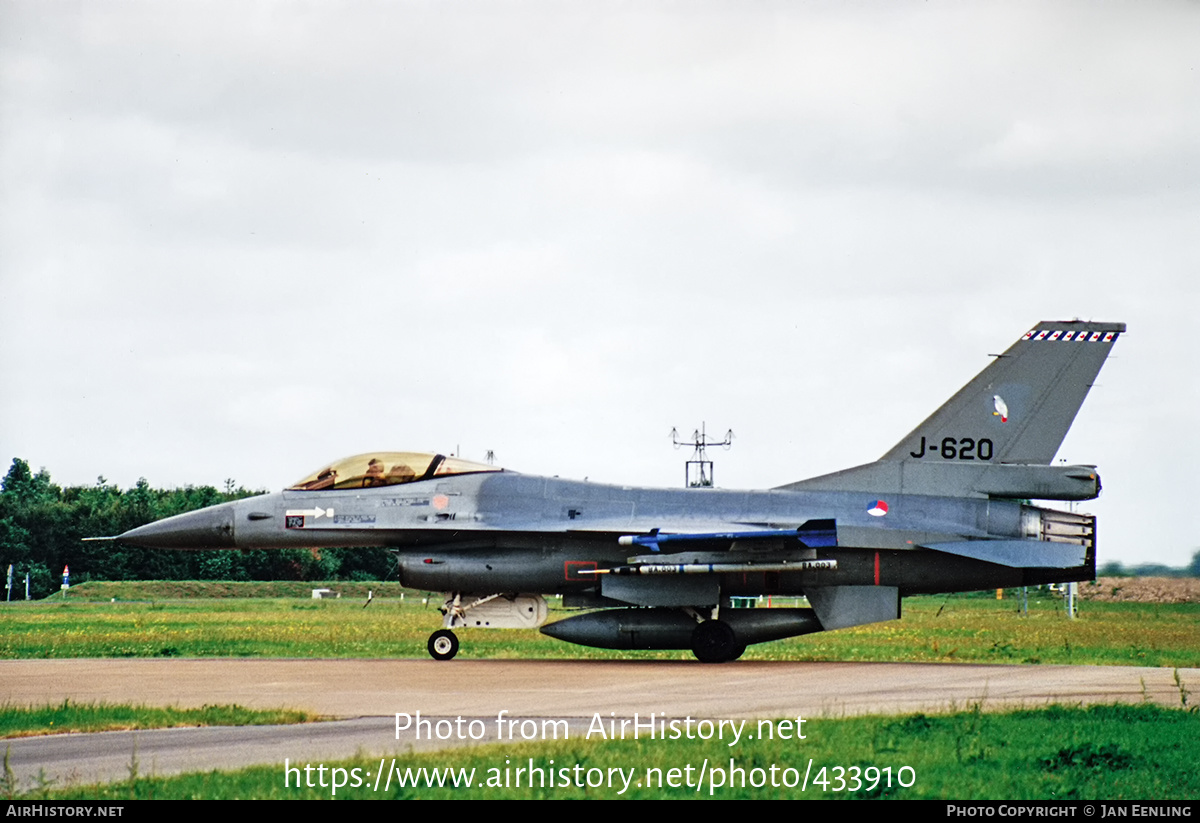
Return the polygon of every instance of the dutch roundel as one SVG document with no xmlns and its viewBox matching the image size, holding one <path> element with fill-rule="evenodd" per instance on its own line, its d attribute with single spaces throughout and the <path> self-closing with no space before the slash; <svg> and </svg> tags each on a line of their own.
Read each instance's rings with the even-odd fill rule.
<svg viewBox="0 0 1200 823">
<path fill-rule="evenodd" d="M 871 515 L 877 517 L 882 517 L 888 513 L 888 504 L 883 500 L 876 500 L 869 504 L 867 511 Z"/>
</svg>

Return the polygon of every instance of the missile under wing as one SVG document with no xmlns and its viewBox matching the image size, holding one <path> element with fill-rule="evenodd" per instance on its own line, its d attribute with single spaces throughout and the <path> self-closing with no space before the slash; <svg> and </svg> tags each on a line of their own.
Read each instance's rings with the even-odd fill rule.
<svg viewBox="0 0 1200 823">
<path fill-rule="evenodd" d="M 281 492 L 233 502 L 147 524 L 117 538 L 126 544 L 171 549 L 253 549 L 381 546 L 396 551 L 401 582 L 410 587 L 445 593 L 443 626 L 429 637 L 428 652 L 439 660 L 456 656 L 461 629 L 533 627 L 564 641 L 612 649 L 689 649 L 705 663 L 737 659 L 749 644 L 899 618 L 903 596 L 1089 580 L 1095 573 L 1095 518 L 1029 502 L 1033 500 L 1080 501 L 1098 496 L 1101 482 L 1094 466 L 1050 464 L 1124 324 L 1075 321 L 1040 322 L 876 462 L 762 491 L 684 490 L 614 486 L 529 475 L 432 453 L 380 452 L 330 462 Z M 733 609 L 732 597 L 803 594 L 810 608 Z M 564 606 L 589 610 L 549 624 L 545 595 L 562 595 Z"/>
</svg>

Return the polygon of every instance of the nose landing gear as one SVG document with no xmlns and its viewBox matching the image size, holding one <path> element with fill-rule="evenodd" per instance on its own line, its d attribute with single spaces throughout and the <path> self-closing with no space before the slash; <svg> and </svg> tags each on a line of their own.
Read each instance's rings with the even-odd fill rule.
<svg viewBox="0 0 1200 823">
<path fill-rule="evenodd" d="M 429 654 L 436 660 L 450 660 L 456 655 L 459 648 L 459 641 L 454 632 L 448 629 L 442 629 L 432 633 L 428 640 L 427 647 Z"/>
</svg>

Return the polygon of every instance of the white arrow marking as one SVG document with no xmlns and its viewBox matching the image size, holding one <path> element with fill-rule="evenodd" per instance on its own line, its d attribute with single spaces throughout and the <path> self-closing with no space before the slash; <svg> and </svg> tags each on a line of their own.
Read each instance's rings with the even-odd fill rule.
<svg viewBox="0 0 1200 823">
<path fill-rule="evenodd" d="M 334 517 L 334 508 L 329 508 L 325 509 L 317 508 L 306 510 L 287 510 L 285 513 L 286 516 L 310 516 L 316 519 L 323 516 Z"/>
</svg>

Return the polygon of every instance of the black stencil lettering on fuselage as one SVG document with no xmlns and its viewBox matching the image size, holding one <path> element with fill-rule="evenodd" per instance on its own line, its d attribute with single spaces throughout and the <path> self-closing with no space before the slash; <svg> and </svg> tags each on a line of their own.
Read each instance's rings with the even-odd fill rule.
<svg viewBox="0 0 1200 823">
<path fill-rule="evenodd" d="M 932 445 L 927 444 L 927 438 L 922 435 L 919 450 L 910 451 L 910 456 L 917 459 L 922 459 L 928 456 L 938 456 L 944 460 L 975 461 L 973 460 L 990 461 L 994 453 L 994 443 L 988 438 L 975 438 L 967 437 L 961 438 L 945 437 L 941 439 L 940 444 Z"/>
</svg>

